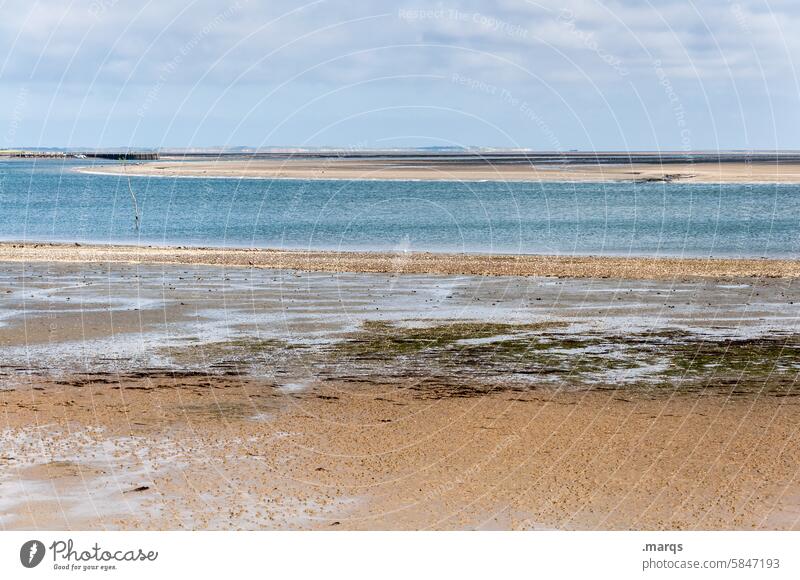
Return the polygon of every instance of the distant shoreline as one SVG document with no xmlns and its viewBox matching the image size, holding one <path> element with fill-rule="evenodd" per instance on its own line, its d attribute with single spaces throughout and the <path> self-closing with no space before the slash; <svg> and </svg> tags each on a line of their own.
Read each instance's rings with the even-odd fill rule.
<svg viewBox="0 0 800 580">
<path fill-rule="evenodd" d="M 651 279 L 655 280 L 693 278 L 729 279 L 750 277 L 800 279 L 800 260 L 778 259 L 694 258 L 587 256 L 446 254 L 421 252 L 407 253 L 262 249 L 112 245 L 64 243 L 0 242 L 0 262 L 131 263 L 202 265 L 226 267 L 248 267 L 264 269 L 356 273 L 545 277 L 576 278 Z"/>
<path fill-rule="evenodd" d="M 549 175 L 545 178 L 525 177 L 497 179 L 473 177 L 455 178 L 433 178 L 429 176 L 411 177 L 371 177 L 317 176 L 233 175 L 198 174 L 178 174 L 147 171 L 139 172 L 128 170 L 114 170 L 114 165 L 109 166 L 87 167 L 77 167 L 72 170 L 87 175 L 112 176 L 125 176 L 141 178 L 227 180 L 246 180 L 342 182 L 351 181 L 411 183 L 421 182 L 450 183 L 498 183 L 509 182 L 534 184 L 543 182 L 567 184 L 574 183 L 629 183 L 637 180 L 624 178 L 576 178 L 565 172 L 561 176 Z M 788 186 L 800 184 L 800 176 L 796 181 L 745 180 L 729 181 L 704 181 L 696 179 L 677 180 L 668 180 L 668 182 L 684 185 L 762 185 Z M 660 179 L 654 179 L 652 183 L 665 182 Z"/>
<path fill-rule="evenodd" d="M 481 182 L 579 182 L 598 183 L 617 182 L 662 183 L 744 184 L 800 184 L 800 160 L 778 161 L 772 160 L 709 162 L 652 162 L 578 164 L 538 163 L 534 161 L 495 162 L 491 160 L 463 159 L 343 158 L 250 158 L 224 157 L 217 159 L 165 159 L 126 165 L 109 165 L 74 168 L 79 172 L 101 175 L 124 175 L 140 177 L 327 180 Z"/>
</svg>

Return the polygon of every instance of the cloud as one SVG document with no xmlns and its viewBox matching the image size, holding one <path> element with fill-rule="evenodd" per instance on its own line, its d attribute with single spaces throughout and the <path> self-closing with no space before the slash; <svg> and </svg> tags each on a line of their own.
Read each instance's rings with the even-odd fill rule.
<svg viewBox="0 0 800 580">
<path fill-rule="evenodd" d="M 792 115 L 798 85 L 794 56 L 800 53 L 800 5 L 789 1 L 719 0 L 689 3 L 673 0 L 655 2 L 576 0 L 534 2 L 522 0 L 430 2 L 377 0 L 367 3 L 332 0 L 301 3 L 285 0 L 263 3 L 252 0 L 136 3 L 98 0 L 51 3 L 10 0 L 0 21 L 0 76 L 4 95 L 13 99 L 23 85 L 32 102 L 43 103 L 54 119 L 102 119 L 110 127 L 108 135 L 156 135 L 158 124 L 179 114 L 196 116 L 195 120 L 228 117 L 230 112 L 211 111 L 215 102 L 240 102 L 239 112 L 257 111 L 272 122 L 269 110 L 285 111 L 316 98 L 322 103 L 304 116 L 309 133 L 312 125 L 335 121 L 346 97 L 374 109 L 390 96 L 415 103 L 428 94 L 431 106 L 485 106 L 491 100 L 449 80 L 455 74 L 499 87 L 528 100 L 624 117 L 632 101 L 652 114 L 651 123 L 674 125 L 661 75 L 666 77 L 685 108 L 696 112 L 699 123 L 712 126 L 711 117 L 729 115 L 716 102 L 729 104 L 728 95 L 741 96 L 736 113 L 744 116 L 736 146 L 748 140 L 749 109 L 764 111 L 748 101 L 766 93 L 773 116 Z M 574 142 L 587 122 L 553 120 L 551 127 L 564 127 L 564 142 Z M 494 101 L 507 115 L 495 121 L 515 125 L 517 113 Z M 137 118 L 135 129 L 125 119 Z"/>
</svg>

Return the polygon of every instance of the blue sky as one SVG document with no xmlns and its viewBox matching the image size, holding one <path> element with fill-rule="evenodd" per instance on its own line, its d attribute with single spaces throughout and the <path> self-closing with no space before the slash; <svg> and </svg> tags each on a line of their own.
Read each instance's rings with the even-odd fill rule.
<svg viewBox="0 0 800 580">
<path fill-rule="evenodd" d="M 0 1 L 0 148 L 19 146 L 88 146 L 208 147 L 218 145 L 380 147 L 449 145 L 564 149 L 800 149 L 800 82 L 796 68 L 800 47 L 800 3 L 789 1 L 623 1 L 565 0 L 557 2 L 495 1 L 470 2 L 342 1 L 127 2 L 120 0 L 38 2 Z"/>
</svg>

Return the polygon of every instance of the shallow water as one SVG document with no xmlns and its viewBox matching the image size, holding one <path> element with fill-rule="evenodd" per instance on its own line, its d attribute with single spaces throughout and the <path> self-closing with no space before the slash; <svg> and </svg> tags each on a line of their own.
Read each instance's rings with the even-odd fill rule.
<svg viewBox="0 0 800 580">
<path fill-rule="evenodd" d="M 408 251 L 435 251 L 485 253 L 525 253 L 688 256 L 800 257 L 800 185 L 640 183 L 536 183 L 233 179 L 129 177 L 141 214 L 141 229 L 135 232 L 133 207 L 126 177 L 78 173 L 73 168 L 92 162 L 85 160 L 1 160 L 0 165 L 0 239 L 36 241 L 121 242 L 186 245 Z"/>
</svg>

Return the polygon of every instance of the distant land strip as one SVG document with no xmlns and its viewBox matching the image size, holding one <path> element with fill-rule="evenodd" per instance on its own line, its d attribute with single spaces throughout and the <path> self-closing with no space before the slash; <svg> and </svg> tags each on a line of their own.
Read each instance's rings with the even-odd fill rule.
<svg viewBox="0 0 800 580">
<path fill-rule="evenodd" d="M 612 163 L 606 158 L 601 162 L 578 163 L 573 160 L 562 164 L 552 161 L 534 161 L 523 158 L 482 158 L 474 156 L 426 158 L 349 158 L 313 159 L 308 157 L 287 159 L 237 158 L 232 156 L 214 159 L 168 160 L 137 162 L 131 165 L 115 164 L 98 165 L 76 168 L 81 172 L 131 176 L 253 179 L 392 180 L 530 182 L 602 182 L 623 181 L 643 183 L 657 182 L 716 183 L 744 184 L 749 183 L 800 184 L 800 162 L 784 159 L 779 162 L 773 160 L 745 161 L 683 161 L 655 158 L 645 161 L 641 157 L 632 163 Z"/>
<path fill-rule="evenodd" d="M 203 265 L 225 267 L 247 267 L 268 269 L 327 272 L 496 276 L 530 276 L 578 278 L 651 279 L 676 279 L 699 278 L 730 279 L 751 277 L 792 279 L 800 277 L 800 260 L 776 259 L 678 258 L 585 256 L 447 254 L 418 252 L 368 252 L 218 248 L 204 247 L 169 247 L 118 245 L 86 245 L 62 243 L 2 242 L 0 246 L 0 261 L 21 263 L 32 262 L 109 264 L 114 263 Z"/>
</svg>

